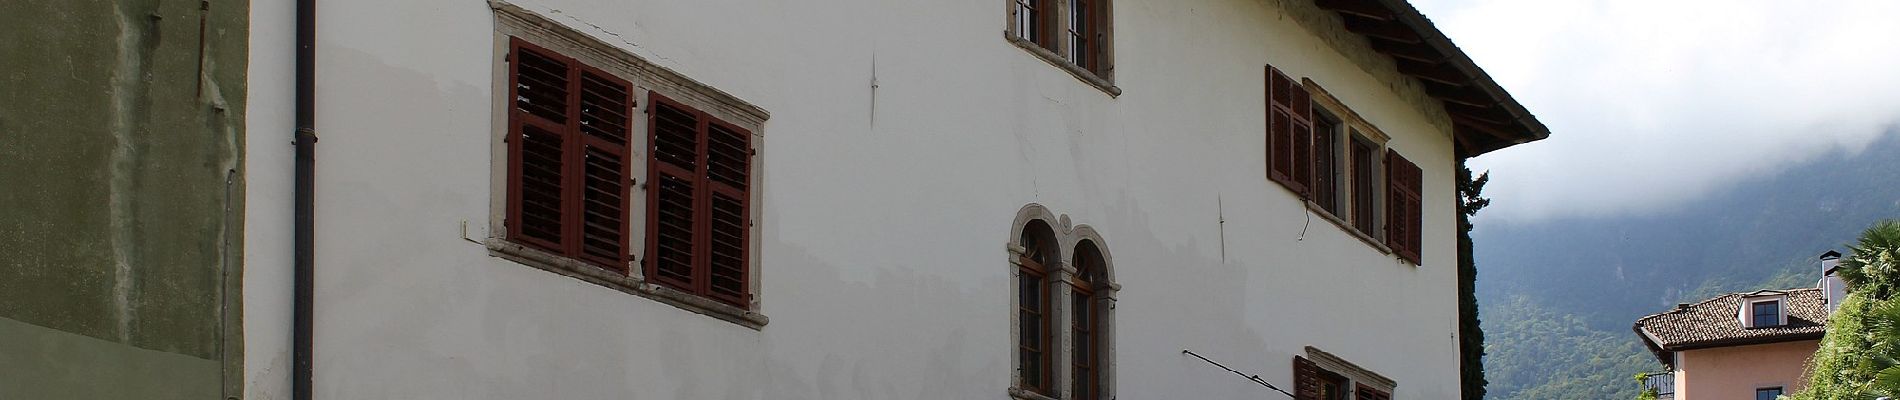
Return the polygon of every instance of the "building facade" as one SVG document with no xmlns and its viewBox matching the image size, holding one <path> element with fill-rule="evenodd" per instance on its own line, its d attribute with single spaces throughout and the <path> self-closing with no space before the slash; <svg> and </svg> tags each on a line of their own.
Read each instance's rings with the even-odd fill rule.
<svg viewBox="0 0 1900 400">
<path fill-rule="evenodd" d="M 198 327 L 227 329 L 235 342 L 204 354 L 211 391 L 242 399 L 300 398 L 992 399 L 1241 398 L 1275 395 L 1194 355 L 1257 374 L 1267 384 L 1310 399 L 1438 399 L 1459 397 L 1455 166 L 1460 159 L 1547 136 L 1545 129 L 1409 5 L 1389 0 L 1005 0 L 952 2 L 587 0 L 427 1 L 307 0 L 248 4 L 248 27 L 206 30 L 247 38 L 240 85 L 213 87 L 245 101 L 220 103 L 240 121 L 223 131 L 242 149 L 232 157 L 229 229 L 196 233 L 230 242 L 229 302 Z M 0 393 L 60 393 L 62 383 L 10 381 Z M 313 19 L 306 54 L 298 54 L 300 17 Z M 13 264 L 9 271 L 42 271 L 50 266 Z M 299 175 L 299 150 L 314 158 Z M 302 88 L 297 66 L 314 70 Z M 210 168 L 187 176 L 222 179 Z"/>
<path fill-rule="evenodd" d="M 1806 386 L 1805 372 L 1810 358 L 1818 349 L 1821 338 L 1825 335 L 1829 304 L 1824 287 L 1788 290 L 1765 290 L 1748 293 L 1731 293 L 1694 304 L 1686 304 L 1670 311 L 1641 318 L 1633 328 L 1646 345 L 1667 368 L 1672 380 L 1660 397 L 1678 399 L 1738 399 L 1747 398 L 1773 400 L 1781 395 L 1795 393 Z"/>
</svg>

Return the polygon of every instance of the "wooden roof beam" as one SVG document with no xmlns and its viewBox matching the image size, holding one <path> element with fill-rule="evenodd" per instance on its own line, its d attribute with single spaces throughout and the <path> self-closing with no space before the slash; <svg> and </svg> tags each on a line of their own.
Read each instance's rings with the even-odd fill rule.
<svg viewBox="0 0 1900 400">
<path fill-rule="evenodd" d="M 1397 59 L 1396 63 L 1399 72 L 1419 78 L 1456 86 L 1463 86 L 1473 81 L 1470 77 L 1448 64 L 1434 64 L 1402 59 Z"/>
<path fill-rule="evenodd" d="M 1396 16 L 1392 10 L 1372 1 L 1366 0 L 1315 0 L 1315 4 L 1321 8 L 1341 13 L 1385 21 L 1393 20 Z"/>
<path fill-rule="evenodd" d="M 1469 86 L 1455 86 L 1432 81 L 1421 81 L 1427 94 L 1444 101 L 1477 107 L 1488 107 L 1495 104 L 1496 100 L 1481 91 Z"/>
<path fill-rule="evenodd" d="M 1509 112 L 1495 107 L 1478 107 L 1449 102 L 1442 103 L 1447 113 L 1456 118 L 1467 118 L 1495 125 L 1508 125 L 1513 123 L 1514 119 Z"/>
<path fill-rule="evenodd" d="M 1367 36 L 1390 40 L 1396 42 L 1416 44 L 1423 43 L 1423 38 L 1409 28 L 1396 23 L 1350 15 L 1344 15 L 1344 25 L 1348 31 Z"/>
<path fill-rule="evenodd" d="M 1431 63 L 1438 63 L 1446 61 L 1446 57 L 1425 45 L 1390 41 L 1378 38 L 1368 38 L 1371 46 L 1374 50 L 1392 57 Z"/>
</svg>

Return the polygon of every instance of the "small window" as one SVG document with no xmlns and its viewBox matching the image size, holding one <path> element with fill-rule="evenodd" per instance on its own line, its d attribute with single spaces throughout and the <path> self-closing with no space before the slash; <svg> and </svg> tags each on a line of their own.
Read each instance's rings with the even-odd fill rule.
<svg viewBox="0 0 1900 400">
<path fill-rule="evenodd" d="M 1783 395 L 1783 387 L 1771 387 L 1769 388 L 1758 388 L 1756 391 L 1756 400 L 1776 400 Z"/>
<path fill-rule="evenodd" d="M 1359 385 L 1356 390 L 1356 400 L 1390 400 L 1391 398 L 1390 394 L 1386 392 L 1378 390 L 1366 385 Z"/>
<path fill-rule="evenodd" d="M 1101 398 L 1100 360 L 1102 356 L 1100 329 L 1102 323 L 1101 310 L 1105 298 L 1101 295 L 1107 280 L 1103 277 L 1105 265 L 1100 249 L 1093 241 L 1085 240 L 1077 245 L 1074 263 L 1076 277 L 1072 278 L 1072 303 L 1069 311 L 1072 323 L 1071 338 L 1072 347 L 1071 395 L 1073 400 L 1095 400 Z"/>
<path fill-rule="evenodd" d="M 1318 400 L 1351 400 L 1350 397 L 1349 383 L 1345 377 L 1336 373 L 1330 371 L 1318 370 L 1319 380 Z"/>
<path fill-rule="evenodd" d="M 1780 306 L 1780 301 L 1764 301 L 1751 304 L 1752 326 L 1757 328 L 1768 327 L 1773 327 L 1781 325 Z"/>
<path fill-rule="evenodd" d="M 1009 38 L 1018 45 L 1074 74 L 1078 77 L 1107 91 L 1112 95 L 1118 95 L 1120 91 L 1112 86 L 1112 9 L 1110 0 L 1009 0 Z"/>
</svg>

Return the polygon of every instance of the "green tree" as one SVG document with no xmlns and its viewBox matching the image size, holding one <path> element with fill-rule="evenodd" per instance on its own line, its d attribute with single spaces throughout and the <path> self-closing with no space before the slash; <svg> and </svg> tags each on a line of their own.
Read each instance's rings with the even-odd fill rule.
<svg viewBox="0 0 1900 400">
<path fill-rule="evenodd" d="M 1636 373 L 1634 378 L 1641 391 L 1634 400 L 1656 400 L 1659 395 L 1658 391 L 1654 388 L 1648 387 L 1648 378 L 1652 375 L 1649 373 Z"/>
<path fill-rule="evenodd" d="M 1460 157 L 1458 168 L 1459 215 L 1458 260 L 1461 370 L 1462 399 L 1467 400 L 1483 400 L 1486 395 L 1488 382 L 1486 378 L 1483 364 L 1484 350 L 1484 338 L 1476 296 L 1476 271 L 1471 234 L 1473 227 L 1470 218 L 1491 202 L 1481 196 L 1482 189 L 1488 181 L 1488 172 L 1474 178 L 1464 159 Z"/>
<path fill-rule="evenodd" d="M 1900 299 L 1895 298 L 1896 291 L 1900 291 L 1900 221 L 1887 220 L 1875 224 L 1864 232 L 1856 244 L 1849 246 L 1852 254 L 1840 262 L 1840 274 L 1848 284 L 1849 292 L 1839 309 L 1829 317 L 1828 331 L 1810 365 L 1810 386 L 1791 398 L 1806 400 L 1864 400 L 1900 396 Z"/>
</svg>

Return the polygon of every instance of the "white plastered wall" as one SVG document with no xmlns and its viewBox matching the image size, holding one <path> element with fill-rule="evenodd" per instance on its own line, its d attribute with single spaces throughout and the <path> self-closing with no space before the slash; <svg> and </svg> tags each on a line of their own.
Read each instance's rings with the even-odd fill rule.
<svg viewBox="0 0 1900 400">
<path fill-rule="evenodd" d="M 1116 5 L 1116 99 L 1006 42 L 1002 1 L 832 1 L 526 0 L 513 2 L 770 111 L 761 142 L 760 309 L 772 322 L 758 331 L 495 257 L 462 235 L 478 240 L 490 214 L 494 47 L 492 10 L 482 1 L 321 0 L 319 6 L 316 391 L 321 399 L 627 398 L 649 399 L 1002 399 L 1009 384 L 1011 280 L 1000 260 L 1017 209 L 1039 202 L 1099 231 L 1114 256 L 1118 284 L 1114 353 L 1121 399 L 1250 398 L 1270 395 L 1251 383 L 1179 353 L 1185 347 L 1287 387 L 1293 357 L 1312 345 L 1397 381 L 1395 398 L 1455 398 L 1458 392 L 1452 143 L 1435 112 L 1421 109 L 1378 68 L 1364 68 L 1297 20 L 1310 3 L 1249 0 L 1119 0 Z M 1265 179 L 1263 66 L 1270 63 L 1294 76 L 1311 78 L 1393 138 L 1389 144 L 1424 169 L 1424 267 L 1406 266 L 1306 211 L 1299 199 Z M 254 3 L 247 177 L 246 322 L 249 398 L 288 398 L 290 15 L 287 4 Z"/>
</svg>

